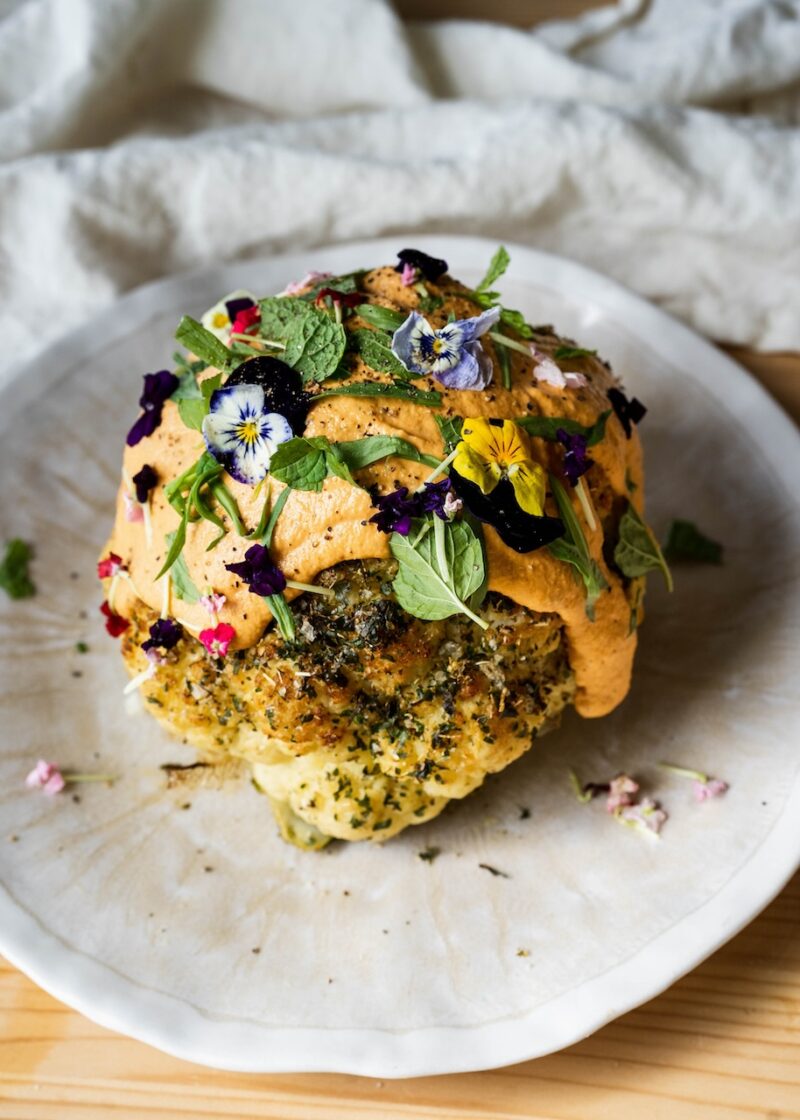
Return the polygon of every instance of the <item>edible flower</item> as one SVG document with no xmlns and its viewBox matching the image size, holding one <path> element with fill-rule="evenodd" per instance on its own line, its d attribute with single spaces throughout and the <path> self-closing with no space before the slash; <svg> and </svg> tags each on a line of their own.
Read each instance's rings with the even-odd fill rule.
<svg viewBox="0 0 800 1120">
<path fill-rule="evenodd" d="M 452 321 L 435 330 L 422 315 L 414 310 L 392 336 L 391 350 L 411 373 L 432 376 L 447 388 L 463 390 L 482 390 L 492 381 L 493 367 L 490 357 L 485 353 L 479 340 L 499 319 L 500 307 L 493 307 L 472 318 Z"/>
<path fill-rule="evenodd" d="M 202 433 L 208 450 L 217 461 L 223 464 L 230 475 L 239 482 L 252 486 L 261 481 L 268 473 L 272 456 L 279 444 L 292 438 L 293 432 L 289 422 L 282 414 L 267 410 L 264 389 L 259 385 L 228 385 L 211 393 L 209 411 L 203 420 Z"/>
<path fill-rule="evenodd" d="M 263 390 L 266 411 L 281 414 L 290 424 L 294 435 L 302 434 L 313 398 L 304 388 L 302 377 L 298 372 L 279 359 L 267 356 L 252 357 L 236 368 L 226 381 L 225 388 L 240 385 L 259 385 Z"/>
<path fill-rule="evenodd" d="M 307 273 L 301 280 L 289 283 L 283 291 L 279 293 L 279 296 L 295 296 L 323 280 L 331 278 L 333 274 L 329 272 L 320 272 L 312 270 Z"/>
<path fill-rule="evenodd" d="M 578 481 L 590 468 L 593 464 L 593 460 L 587 455 L 587 437 L 579 433 L 569 433 L 560 427 L 556 432 L 556 438 L 565 448 L 563 464 L 565 475 L 573 487 Z"/>
<path fill-rule="evenodd" d="M 418 270 L 414 266 L 407 262 L 404 262 L 402 266 L 400 277 L 402 286 L 407 287 L 413 286 L 417 282 L 418 274 Z"/>
<path fill-rule="evenodd" d="M 678 776 L 692 779 L 692 789 L 695 801 L 702 802 L 723 795 L 729 788 L 728 783 L 721 779 L 711 777 L 707 774 L 697 770 L 662 762 L 660 767 Z"/>
<path fill-rule="evenodd" d="M 658 834 L 669 815 L 652 798 L 645 798 L 638 802 L 623 806 L 613 814 L 619 822 L 649 833 Z"/>
<path fill-rule="evenodd" d="M 135 488 L 137 502 L 141 504 L 147 502 L 150 491 L 154 488 L 158 480 L 158 476 L 154 469 L 146 463 L 137 474 L 133 476 L 132 481 Z"/>
<path fill-rule="evenodd" d="M 112 552 L 106 557 L 97 563 L 97 574 L 99 579 L 106 579 L 113 578 L 122 572 L 127 571 L 127 569 L 120 557 Z"/>
<path fill-rule="evenodd" d="M 66 781 L 62 773 L 55 764 L 40 759 L 32 771 L 26 776 L 25 783 L 28 788 L 41 788 L 47 795 L 54 795 L 62 791 L 66 785 Z"/>
<path fill-rule="evenodd" d="M 608 794 L 606 802 L 606 808 L 609 813 L 615 813 L 619 810 L 634 803 L 634 796 L 639 790 L 639 785 L 632 777 L 623 773 L 612 779 L 608 785 Z"/>
<path fill-rule="evenodd" d="M 535 361 L 534 376 L 537 382 L 547 384 L 559 389 L 584 387 L 587 383 L 587 378 L 583 373 L 562 371 L 556 362 L 546 353 L 537 347 L 534 343 L 530 343 L 529 347 L 531 354 Z"/>
<path fill-rule="evenodd" d="M 542 466 L 533 459 L 530 440 L 525 431 L 511 420 L 465 419 L 452 467 L 462 477 L 476 484 L 484 495 L 490 495 L 502 480 L 507 479 L 513 488 L 514 495 L 521 509 L 534 516 L 542 516 L 546 487 L 546 474 Z"/>
<path fill-rule="evenodd" d="M 175 647 L 182 637 L 182 629 L 177 623 L 168 618 L 159 618 L 149 629 L 150 637 L 140 646 L 146 655 L 151 651 L 160 649 L 169 650 Z"/>
<path fill-rule="evenodd" d="M 227 654 L 229 646 L 236 633 L 234 627 L 227 623 L 220 623 L 215 627 L 202 630 L 199 634 L 199 640 L 210 654 L 223 659 Z"/>
<path fill-rule="evenodd" d="M 239 313 L 247 309 L 257 305 L 255 298 L 250 292 L 240 289 L 228 294 L 201 316 L 201 325 L 209 331 L 222 342 L 227 344 L 230 338 L 233 323 Z"/>
<path fill-rule="evenodd" d="M 210 591 L 199 599 L 200 604 L 215 620 L 226 601 L 226 595 Z"/>
<path fill-rule="evenodd" d="M 257 326 L 261 318 L 260 307 L 256 304 L 252 304 L 238 311 L 232 320 L 231 327 L 231 335 L 245 334 L 250 333 L 252 328 Z"/>
<path fill-rule="evenodd" d="M 138 403 L 143 411 L 128 433 L 126 440 L 128 446 L 135 446 L 144 438 L 153 434 L 161 422 L 164 404 L 178 387 L 180 379 L 168 370 L 162 370 L 155 373 L 144 374 L 144 387 Z"/>
<path fill-rule="evenodd" d="M 126 491 L 122 493 L 125 509 L 125 519 L 130 523 L 141 522 L 145 519 L 142 505 L 137 501 L 133 495 Z"/>
<path fill-rule="evenodd" d="M 645 407 L 637 398 L 633 398 L 629 401 L 621 390 L 612 387 L 607 394 L 609 401 L 626 434 L 626 438 L 630 439 L 632 434 L 632 424 L 638 424 L 648 411 Z"/>
<path fill-rule="evenodd" d="M 226 569 L 239 576 L 249 587 L 251 593 L 267 597 L 282 593 L 286 587 L 286 579 L 282 571 L 273 563 L 268 548 L 256 543 L 247 550 L 243 561 L 225 565 Z"/>
<path fill-rule="evenodd" d="M 392 491 L 384 495 L 376 493 L 372 494 L 372 503 L 379 511 L 368 520 L 377 525 L 378 529 L 386 533 L 396 532 L 406 537 L 411 529 L 413 519 L 421 516 L 425 513 L 431 512 L 444 521 L 452 520 L 462 508 L 462 503 L 452 492 L 452 482 L 448 476 L 437 482 L 426 482 L 422 488 L 409 495 L 408 487 L 398 486 Z"/>
<path fill-rule="evenodd" d="M 114 637 L 118 637 L 127 630 L 130 625 L 129 621 L 112 610 L 107 601 L 104 601 L 99 608 L 101 612 L 106 618 L 105 627 L 110 636 Z"/>
<path fill-rule="evenodd" d="M 315 302 L 318 307 L 323 305 L 326 298 L 330 298 L 333 304 L 342 307 L 352 308 L 364 302 L 364 295 L 359 291 L 346 293 L 333 288 L 323 287 L 317 294 L 315 298 Z"/>
<path fill-rule="evenodd" d="M 399 263 L 395 267 L 395 271 L 405 274 L 406 267 L 410 267 L 419 272 L 429 281 L 435 281 L 448 271 L 448 263 L 443 259 L 435 258 L 419 250 L 407 248 L 398 252 Z"/>
</svg>

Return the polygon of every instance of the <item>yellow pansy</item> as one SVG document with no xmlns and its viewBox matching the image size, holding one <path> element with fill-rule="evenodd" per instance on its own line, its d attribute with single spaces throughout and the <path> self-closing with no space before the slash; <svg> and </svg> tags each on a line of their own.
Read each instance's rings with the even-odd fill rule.
<svg viewBox="0 0 800 1120">
<path fill-rule="evenodd" d="M 464 421 L 453 464 L 454 469 L 462 476 L 477 485 L 484 494 L 490 494 L 502 479 L 507 478 L 511 484 L 518 504 L 526 512 L 535 516 L 543 515 L 546 489 L 546 472 L 533 458 L 530 440 L 526 432 L 511 420 L 464 419 Z"/>
</svg>

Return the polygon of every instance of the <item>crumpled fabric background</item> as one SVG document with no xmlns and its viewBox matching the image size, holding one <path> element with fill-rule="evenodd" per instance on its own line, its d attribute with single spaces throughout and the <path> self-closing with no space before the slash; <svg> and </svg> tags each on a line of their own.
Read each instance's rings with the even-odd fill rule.
<svg viewBox="0 0 800 1120">
<path fill-rule="evenodd" d="M 800 3 L 792 0 L 626 0 L 573 21 L 549 23 L 527 32 L 469 20 L 405 24 L 379 0 L 0 0 L 0 321 L 5 342 L 0 362 L 10 367 L 93 313 L 112 310 L 117 294 L 162 275 L 224 261 L 402 230 L 462 232 L 515 240 L 575 258 L 620 280 L 713 338 L 765 348 L 800 348 Z"/>
</svg>

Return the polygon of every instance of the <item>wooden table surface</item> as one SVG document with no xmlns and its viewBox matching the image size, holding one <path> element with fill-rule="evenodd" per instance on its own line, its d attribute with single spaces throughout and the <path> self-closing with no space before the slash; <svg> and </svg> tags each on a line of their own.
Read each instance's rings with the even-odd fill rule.
<svg viewBox="0 0 800 1120">
<path fill-rule="evenodd" d="M 662 995 L 561 1053 L 497 1071 L 400 1081 L 379 1081 L 340 1075 L 240 1075 L 200 1069 L 97 1026 L 47 995 L 0 957 L 0 1120 L 153 1120 L 263 1117 L 283 1120 L 387 1120 L 520 1117 L 535 1120 L 800 1120 L 800 873 L 762 915 L 725 947 Z M 399 11 L 415 18 L 437 16 L 490 17 L 524 25 L 557 15 L 564 18 L 593 5 L 587 0 L 467 0 L 398 0 Z M 740 348 L 730 350 L 800 423 L 800 354 L 761 354 Z"/>
</svg>

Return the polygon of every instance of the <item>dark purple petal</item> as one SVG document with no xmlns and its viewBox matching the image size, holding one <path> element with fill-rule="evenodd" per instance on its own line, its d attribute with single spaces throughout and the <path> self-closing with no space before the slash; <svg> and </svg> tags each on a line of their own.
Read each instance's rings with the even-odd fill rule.
<svg viewBox="0 0 800 1120">
<path fill-rule="evenodd" d="M 256 306 L 255 301 L 247 297 L 241 297 L 226 301 L 225 306 L 232 325 L 238 313 L 252 307 Z"/>
<path fill-rule="evenodd" d="M 399 264 L 394 268 L 398 272 L 402 272 L 403 264 L 408 264 L 420 271 L 427 280 L 435 281 L 448 271 L 448 263 L 442 259 L 434 258 L 423 252 L 412 248 L 407 248 L 398 252 Z"/>
<path fill-rule="evenodd" d="M 141 469 L 132 479 L 135 489 L 137 501 L 141 504 L 146 502 L 150 491 L 154 488 L 158 481 L 158 477 L 154 469 L 146 463 Z"/>
<path fill-rule="evenodd" d="M 374 523 L 380 531 L 387 533 L 396 532 L 405 536 L 410 532 L 412 520 L 421 512 L 419 496 L 415 495 L 409 496 L 408 487 L 399 487 L 385 495 L 372 494 L 372 505 L 379 511 L 369 519 L 370 523 Z"/>
<path fill-rule="evenodd" d="M 142 439 L 152 435 L 161 423 L 163 409 L 159 407 L 157 410 L 143 412 L 134 424 L 128 433 L 126 440 L 127 445 L 132 447 L 138 444 Z"/>
<path fill-rule="evenodd" d="M 557 440 L 564 445 L 565 449 L 563 466 L 565 474 L 571 485 L 575 486 L 582 475 L 586 473 L 593 464 L 593 460 L 587 455 L 587 438 L 579 433 L 569 433 L 560 427 L 556 432 Z"/>
<path fill-rule="evenodd" d="M 144 375 L 144 386 L 139 401 L 143 413 L 129 431 L 126 441 L 129 446 L 135 446 L 144 438 L 153 434 L 161 422 L 163 404 L 179 386 L 179 379 L 167 369 Z"/>
<path fill-rule="evenodd" d="M 225 384 L 225 388 L 244 384 L 259 385 L 264 391 L 264 411 L 277 413 L 285 417 L 295 435 L 301 434 L 304 429 L 312 398 L 304 389 L 301 375 L 279 359 L 264 356 L 252 358 L 242 364 L 230 375 Z"/>
<path fill-rule="evenodd" d="M 527 553 L 545 546 L 564 535 L 564 525 L 560 519 L 547 516 L 534 516 L 522 510 L 516 499 L 511 482 L 507 479 L 501 480 L 490 494 L 483 494 L 477 485 L 460 475 L 451 467 L 450 477 L 455 492 L 462 500 L 466 508 L 478 519 L 492 526 L 506 545 L 520 553 Z"/>
<path fill-rule="evenodd" d="M 227 569 L 240 577 L 249 587 L 250 592 L 264 597 L 282 593 L 286 587 L 286 579 L 282 571 L 274 564 L 266 547 L 256 544 L 247 550 L 243 561 L 225 565 Z"/>
<path fill-rule="evenodd" d="M 632 429 L 631 424 L 638 424 L 647 412 L 646 408 L 637 398 L 633 398 L 629 401 L 621 390 L 613 388 L 608 391 L 607 396 L 617 417 L 622 425 L 627 438 L 631 439 Z"/>
<path fill-rule="evenodd" d="M 150 638 L 142 643 L 142 650 L 146 652 L 152 649 L 160 648 L 166 650 L 173 648 L 180 640 L 182 636 L 182 629 L 177 623 L 170 619 L 160 618 L 150 627 Z"/>
<path fill-rule="evenodd" d="M 441 520 L 450 520 L 445 512 L 444 507 L 447 495 L 452 489 L 452 483 L 449 477 L 444 477 L 439 482 L 426 483 L 422 492 L 418 495 L 418 499 L 421 511 L 435 513 Z"/>
</svg>

